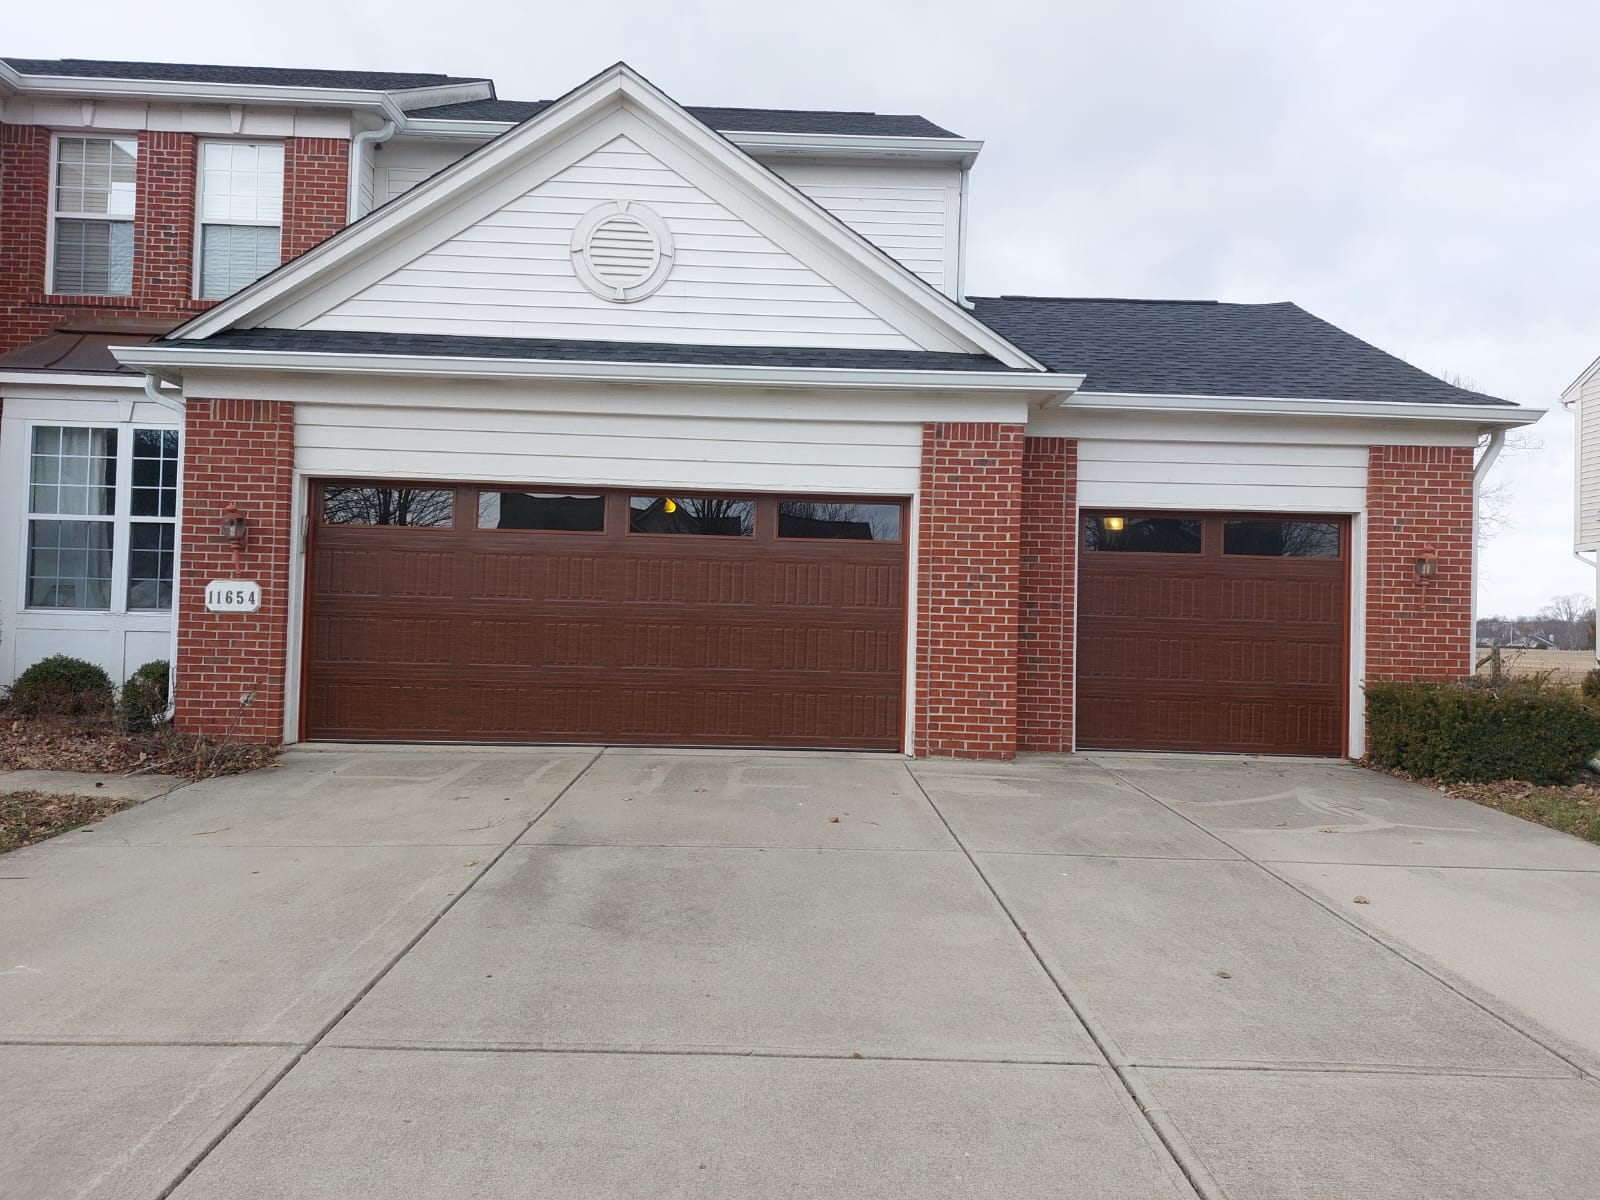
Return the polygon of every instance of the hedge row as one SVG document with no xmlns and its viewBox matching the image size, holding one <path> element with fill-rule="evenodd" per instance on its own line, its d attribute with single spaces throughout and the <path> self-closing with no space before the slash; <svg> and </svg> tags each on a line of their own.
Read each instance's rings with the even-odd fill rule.
<svg viewBox="0 0 1600 1200">
<path fill-rule="evenodd" d="M 1490 682 L 1472 679 L 1446 682 L 1373 682 L 1366 685 L 1367 705 L 1368 759 L 1377 765 L 1402 770 L 1414 776 L 1450 782 L 1489 782 L 1513 778 L 1539 784 L 1567 784 L 1600 750 L 1600 711 L 1577 693 L 1536 678 Z"/>
</svg>

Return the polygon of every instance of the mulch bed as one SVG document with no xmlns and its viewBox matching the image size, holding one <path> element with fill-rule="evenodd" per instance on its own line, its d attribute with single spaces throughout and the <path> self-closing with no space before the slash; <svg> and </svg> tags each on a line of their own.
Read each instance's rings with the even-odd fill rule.
<svg viewBox="0 0 1600 1200">
<path fill-rule="evenodd" d="M 109 722 L 76 720 L 60 717 L 19 718 L 6 714 L 0 720 L 0 770 L 55 770 L 115 775 L 162 774 L 196 780 L 247 772 L 270 766 L 280 751 L 279 747 L 236 742 L 199 735 L 184 734 L 168 727 L 131 733 Z"/>
<path fill-rule="evenodd" d="M 138 802 L 129 798 L 62 796 L 29 791 L 0 794 L 0 854 L 42 841 L 81 826 L 99 821 Z"/>
</svg>

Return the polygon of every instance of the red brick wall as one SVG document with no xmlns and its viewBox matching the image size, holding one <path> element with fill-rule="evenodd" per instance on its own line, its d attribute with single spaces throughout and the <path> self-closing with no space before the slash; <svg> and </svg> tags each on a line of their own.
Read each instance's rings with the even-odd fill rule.
<svg viewBox="0 0 1600 1200">
<path fill-rule="evenodd" d="M 283 737 L 292 527 L 293 405 L 282 402 L 190 399 L 186 421 L 182 545 L 178 600 L 180 633 L 176 673 L 177 725 L 181 730 L 226 735 L 241 740 L 277 742 Z M 260 582 L 264 601 L 256 613 L 209 613 L 204 608 L 204 587 L 212 579 L 246 579 Z M 248 523 L 248 543 L 237 566 L 231 549 L 218 532 L 225 504 L 233 501 Z"/>
<path fill-rule="evenodd" d="M 1373 446 L 1369 454 L 1366 599 L 1367 609 L 1366 678 L 1371 679 L 1460 678 L 1471 673 L 1472 647 L 1471 609 L 1473 492 L 1472 481 L 1474 450 L 1466 447 Z M 1428 551 L 1437 555 L 1437 577 L 1425 583 L 1417 579 L 1415 561 Z"/>
<path fill-rule="evenodd" d="M 1023 426 L 997 423 L 942 423 L 923 426 L 918 576 L 918 626 L 915 753 L 976 758 L 1011 758 L 1017 746 L 1017 642 Z"/>
<path fill-rule="evenodd" d="M 127 297 L 61 297 L 47 293 L 46 256 L 50 178 L 51 131 L 43 127 L 0 124 L 0 353 L 27 343 L 59 326 L 89 319 L 129 318 L 182 321 L 214 304 L 194 298 L 197 137 L 191 134 L 149 130 L 139 134 L 138 197 L 134 221 L 135 263 L 133 294 Z M 341 228 L 345 220 L 348 142 L 342 139 L 292 138 L 285 142 L 284 261 L 305 251 Z"/>
<path fill-rule="evenodd" d="M 1056 752 L 1072 750 L 1074 672 L 1077 443 L 1069 438 L 1024 438 L 1022 463 L 1020 540 L 1017 733 L 1019 750 Z"/>
</svg>

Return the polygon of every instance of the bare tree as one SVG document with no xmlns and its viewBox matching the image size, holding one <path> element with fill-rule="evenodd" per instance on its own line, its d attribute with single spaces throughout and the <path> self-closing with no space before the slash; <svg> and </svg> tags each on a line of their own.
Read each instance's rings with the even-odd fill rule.
<svg viewBox="0 0 1600 1200">
<path fill-rule="evenodd" d="M 1508 481 L 1501 479 L 1487 481 L 1479 488 L 1477 541 L 1480 549 L 1489 541 L 1513 525 L 1511 514 L 1514 495 Z M 1499 461 L 1512 457 L 1538 452 L 1543 449 L 1543 442 L 1525 431 L 1519 430 L 1508 433 Z M 1454 371 L 1444 371 L 1438 376 L 1452 386 L 1480 393 L 1481 387 L 1472 379 Z M 1487 451 L 1491 435 L 1485 434 L 1479 438 L 1477 452 L 1479 459 Z M 1496 469 L 1492 467 L 1489 474 L 1492 479 Z"/>
<path fill-rule="evenodd" d="M 324 488 L 323 519 L 328 524 L 381 525 L 386 526 L 450 526 L 455 496 L 452 490 L 396 487 L 349 486 Z"/>
</svg>

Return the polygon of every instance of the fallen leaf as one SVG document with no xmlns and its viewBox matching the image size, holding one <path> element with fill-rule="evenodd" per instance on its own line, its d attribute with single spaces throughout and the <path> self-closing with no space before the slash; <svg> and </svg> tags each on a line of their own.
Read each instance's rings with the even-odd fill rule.
<svg viewBox="0 0 1600 1200">
<path fill-rule="evenodd" d="M 1353 903 L 1364 905 L 1370 904 L 1370 900 L 1364 895 L 1359 895 L 1353 898 Z"/>
<path fill-rule="evenodd" d="M 834 816 L 829 819 L 829 823 L 840 823 L 840 816 Z"/>
<path fill-rule="evenodd" d="M 1331 827 L 1323 827 L 1318 829 L 1318 833 L 1333 834 L 1340 832 L 1337 828 Z"/>
<path fill-rule="evenodd" d="M 1231 979 L 1232 977 L 1230 972 L 1221 969 L 1214 971 L 1217 978 L 1224 979 Z"/>
<path fill-rule="evenodd" d="M 858 1052 L 853 1052 L 850 1056 L 851 1059 L 861 1059 L 864 1057 Z"/>
<path fill-rule="evenodd" d="M 475 866 L 479 864 L 481 860 L 470 860 L 463 865 L 469 868 Z"/>
<path fill-rule="evenodd" d="M 1287 827 L 1288 823 L 1287 821 L 1280 821 L 1275 823 L 1276 827 Z"/>
<path fill-rule="evenodd" d="M 704 793 L 707 789 L 703 787 L 697 787 L 693 789 L 693 793 Z"/>
</svg>

